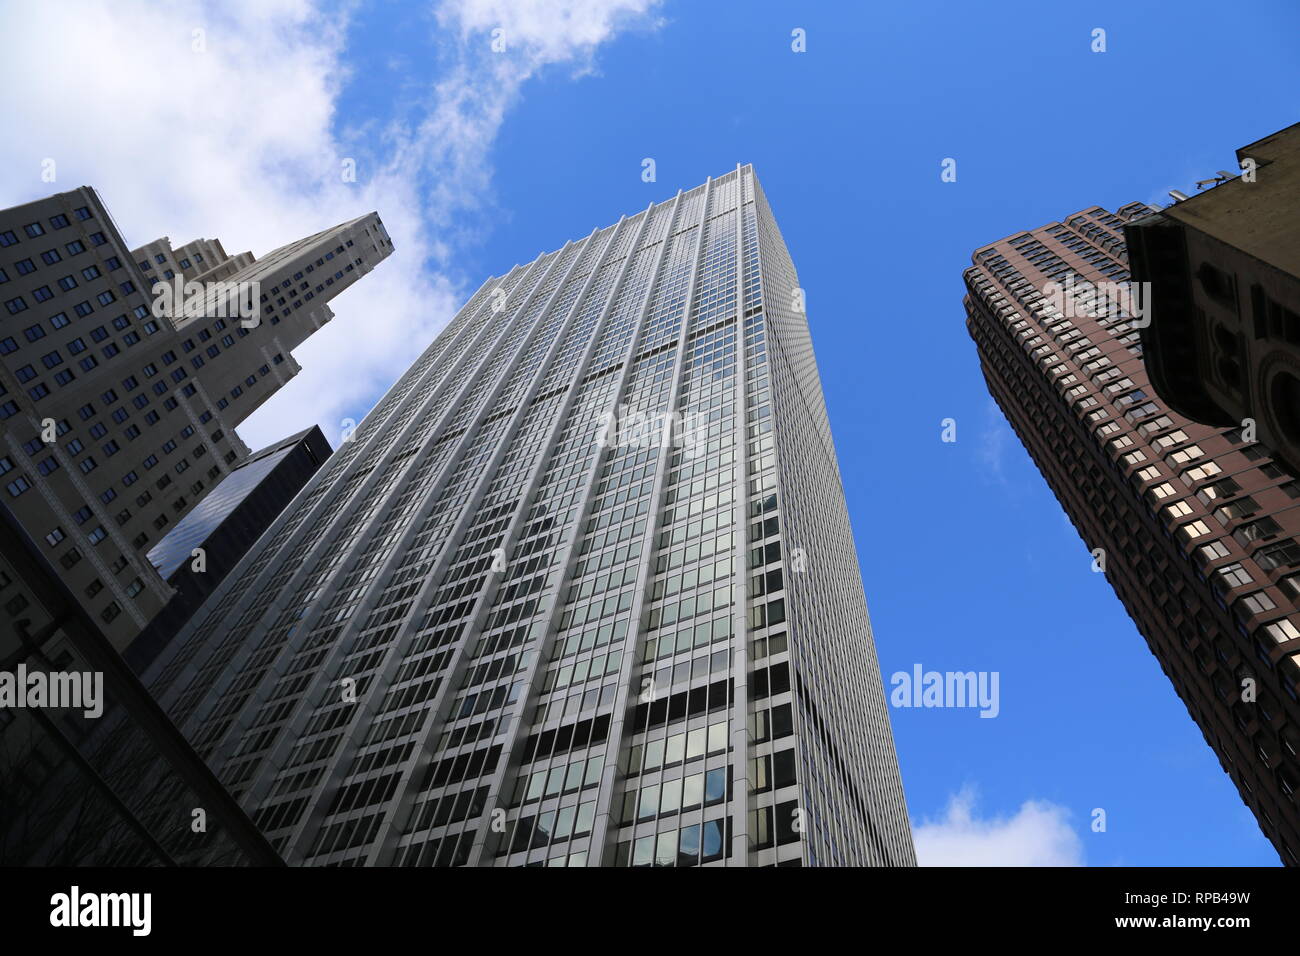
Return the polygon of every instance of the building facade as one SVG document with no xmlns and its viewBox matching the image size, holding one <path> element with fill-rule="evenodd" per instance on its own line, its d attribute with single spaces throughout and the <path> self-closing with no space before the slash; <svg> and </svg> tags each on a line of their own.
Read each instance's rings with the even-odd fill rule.
<svg viewBox="0 0 1300 956">
<path fill-rule="evenodd" d="M 298 370 L 290 351 L 332 316 L 326 303 L 392 251 L 382 223 L 373 213 L 282 247 L 259 260 L 248 252 L 228 257 L 217 240 L 198 240 L 174 250 L 165 238 L 134 250 L 128 246 L 94 190 L 84 187 L 0 212 L 0 486 L 0 815 L 0 859 L 8 863 L 85 863 L 104 860 L 270 862 L 280 859 L 152 699 L 122 654 L 176 594 L 146 554 L 248 456 L 233 429 Z M 84 687 L 101 686 L 93 707 L 63 707 L 10 690 L 85 679 Z M 169 817 L 151 813 L 158 800 L 211 812 L 211 827 L 199 835 L 178 811 Z"/>
<path fill-rule="evenodd" d="M 1153 653 L 1268 838 L 1288 865 L 1300 863 L 1300 821 L 1295 792 L 1300 782 L 1300 628 L 1300 530 L 1300 485 L 1241 431 L 1192 423 L 1163 404 L 1149 383 L 1140 335 L 1127 308 L 1139 310 L 1144 297 L 1128 296 L 1128 266 L 1123 234 L 1126 222 L 1158 211 L 1136 202 L 1113 214 L 1097 207 L 977 250 L 965 275 L 967 326 L 974 339 L 988 388 L 1075 526 Z"/>
<path fill-rule="evenodd" d="M 23 630 L 0 625 L 0 635 L 11 649 L 0 655 L 0 866 L 165 865 L 283 865 L 283 860 L 169 719 L 107 636 L 7 509 L 0 509 L 0 547 L 9 568 L 19 570 L 24 598 Z"/>
<path fill-rule="evenodd" d="M 1129 223 L 1125 230 L 1134 280 L 1151 283 L 1151 323 L 1142 330 L 1146 364 L 1157 394 L 1172 408 L 1194 420 L 1214 425 L 1253 427 L 1259 440 L 1292 475 L 1300 476 L 1300 228 L 1300 123 L 1237 150 L 1240 175 L 1220 174 L 1220 184 Z"/>
<path fill-rule="evenodd" d="M 333 452 L 318 425 L 252 453 L 237 464 L 146 556 L 176 593 L 124 652 L 131 668 L 141 673 L 266 530 Z"/>
<path fill-rule="evenodd" d="M 249 253 L 228 257 L 217 240 L 197 240 L 174 251 L 165 237 L 135 250 L 128 247 L 93 188 L 83 187 L 0 212 L 0 299 L 4 306 L 0 345 L 0 500 L 56 566 L 58 574 L 118 648 L 125 647 L 170 598 L 171 590 L 144 555 L 249 453 L 233 429 L 299 370 L 290 351 L 333 316 L 326 303 L 391 252 L 391 242 L 374 212 L 285 246 L 258 260 Z M 29 595 L 18 585 L 15 567 L 0 565 L 0 616 L 20 627 Z M 221 289 L 243 289 L 251 298 L 241 304 L 217 295 Z"/>
<path fill-rule="evenodd" d="M 851 530 L 795 271 L 753 170 L 746 165 L 487 281 L 332 457 L 146 676 L 155 695 L 288 862 L 315 865 L 914 865 L 915 856 Z"/>
</svg>

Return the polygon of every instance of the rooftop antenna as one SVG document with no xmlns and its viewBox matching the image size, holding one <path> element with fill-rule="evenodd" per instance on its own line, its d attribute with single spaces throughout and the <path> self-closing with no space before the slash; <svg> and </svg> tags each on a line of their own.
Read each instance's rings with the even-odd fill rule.
<svg viewBox="0 0 1300 956">
<path fill-rule="evenodd" d="M 1177 203 L 1188 199 L 1187 195 L 1177 190 L 1169 190 L 1168 193 Z"/>
<path fill-rule="evenodd" d="M 1216 176 L 1213 178 L 1196 182 L 1198 191 L 1208 185 L 1218 185 L 1234 178 L 1233 174 L 1221 170 L 1216 172 Z"/>
</svg>

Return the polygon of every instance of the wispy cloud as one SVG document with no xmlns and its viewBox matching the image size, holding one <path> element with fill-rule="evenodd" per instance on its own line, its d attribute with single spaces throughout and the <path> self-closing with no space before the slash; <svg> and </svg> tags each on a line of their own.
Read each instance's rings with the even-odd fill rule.
<svg viewBox="0 0 1300 956">
<path fill-rule="evenodd" d="M 426 78 L 413 110 L 344 124 L 338 120 L 339 97 L 353 73 L 347 45 L 354 5 L 328 6 L 308 0 L 242 0 L 212 5 L 193 1 L 147 6 L 102 0 L 57 4 L 38 2 L 4 4 L 0 17 L 7 55 L 0 59 L 0 100 L 8 133 L 0 142 L 0 204 L 9 205 L 84 184 L 96 186 L 132 245 L 166 235 L 178 244 L 200 236 L 220 238 L 230 252 L 258 253 L 373 209 L 381 212 L 396 254 L 332 304 L 338 317 L 295 351 L 304 371 L 239 429 L 253 447 L 318 421 L 334 439 L 345 416 L 359 417 L 448 321 L 468 292 L 454 267 L 455 247 L 491 228 L 491 146 L 529 79 L 548 66 L 565 64 L 579 74 L 593 70 L 597 48 L 631 26 L 654 28 L 654 0 L 446 0 L 429 7 L 429 44 L 445 47 L 440 75 Z M 42 161 L 55 160 L 56 181 L 42 181 Z M 344 182 L 342 163 L 356 161 L 356 182 Z"/>
<path fill-rule="evenodd" d="M 924 821 L 913 829 L 919 865 L 927 866 L 1084 866 L 1084 852 L 1081 840 L 1069 824 L 1069 812 L 1063 807 L 1046 801 L 1028 800 L 1011 816 L 979 818 L 975 811 L 977 799 L 974 788 L 965 787 L 952 797 L 941 819 Z"/>
<path fill-rule="evenodd" d="M 986 477 L 1000 484 L 1006 484 L 1005 461 L 1007 450 L 1016 443 L 1016 437 L 995 401 L 989 399 L 986 406 L 984 420 L 979 430 L 977 439 L 976 458 Z"/>
</svg>

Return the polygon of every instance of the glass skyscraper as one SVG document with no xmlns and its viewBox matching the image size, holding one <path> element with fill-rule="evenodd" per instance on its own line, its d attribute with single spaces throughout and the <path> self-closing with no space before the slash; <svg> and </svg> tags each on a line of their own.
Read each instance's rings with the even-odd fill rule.
<svg viewBox="0 0 1300 956">
<path fill-rule="evenodd" d="M 234 569 L 146 677 L 154 694 L 288 862 L 315 865 L 914 865 L 915 857 L 860 574 L 798 281 L 770 208 L 748 165 L 488 280 Z"/>
<path fill-rule="evenodd" d="M 274 469 L 295 450 L 299 434 L 247 457 L 223 480 L 148 553 L 149 560 L 164 578 L 168 578 L 191 559 L 192 550 L 204 544 L 205 540 L 230 516 Z"/>
</svg>

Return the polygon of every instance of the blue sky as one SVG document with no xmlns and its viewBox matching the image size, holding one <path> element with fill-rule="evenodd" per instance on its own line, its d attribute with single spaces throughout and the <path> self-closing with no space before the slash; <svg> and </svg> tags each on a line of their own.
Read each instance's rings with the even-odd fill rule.
<svg viewBox="0 0 1300 956">
<path fill-rule="evenodd" d="M 1093 205 L 1156 200 L 1232 164 L 1235 148 L 1295 121 L 1300 8 L 1284 3 L 1255 5 L 1250 16 L 1226 17 L 1220 4 L 1075 4 L 667 4 L 659 30 L 622 35 L 598 52 L 599 75 L 576 80 L 557 69 L 534 81 L 502 128 L 492 159 L 501 226 L 459 261 L 470 275 L 492 274 L 744 161 L 755 164 L 806 288 L 813 332 L 883 670 L 995 670 L 1001 672 L 1002 714 L 991 720 L 963 710 L 893 710 L 894 728 L 911 814 L 955 825 L 947 803 L 963 787 L 974 788 L 972 833 L 987 824 L 990 849 L 1025 838 L 996 819 L 1018 817 L 1025 800 L 1052 803 L 1077 837 L 1079 858 L 1091 865 L 1278 864 L 1276 857 L 1102 576 L 1091 572 L 1088 552 L 987 394 L 963 320 L 961 272 L 978 246 Z M 383 84 L 361 81 L 352 108 L 376 108 L 386 96 Z M 373 22 L 361 35 L 372 56 L 385 57 L 389 26 Z M 958 159 L 958 182 L 941 183 L 938 164 L 947 156 Z M 957 419 L 958 442 L 941 444 L 939 421 Z M 640 182 L 642 158 L 656 159 L 658 183 Z M 792 28 L 807 29 L 807 53 L 790 51 Z M 1090 52 L 1092 28 L 1107 30 L 1107 52 Z M 1107 810 L 1107 832 L 1090 831 L 1091 811 Z M 1060 860 L 1075 852 L 1064 838 Z"/>
<path fill-rule="evenodd" d="M 457 0 L 419 4 L 186 5 L 150 17 L 120 5 L 87 3 L 75 18 L 37 5 L 0 15 L 4 46 L 40 60 L 50 32 L 120 73 L 117 82 L 37 91 L 20 101 L 0 66 L 4 105 L 21 135 L 0 146 L 1 200 L 20 202 L 50 190 L 30 175 L 41 156 L 60 156 L 69 184 L 96 184 L 131 241 L 221 234 L 230 249 L 264 250 L 334 220 L 378 207 L 398 252 L 366 280 L 372 299 L 340 298 L 337 321 L 296 353 L 308 371 L 248 424 L 253 446 L 318 420 L 335 437 L 342 417 L 359 418 L 481 280 L 734 167 L 752 161 L 800 271 L 883 669 L 1000 671 L 1001 714 L 989 721 L 968 710 L 891 711 L 910 810 L 935 858 L 1131 865 L 1275 865 L 1279 862 L 1053 497 L 989 398 L 963 321 L 961 273 L 975 247 L 1097 204 L 1152 201 L 1232 166 L 1234 149 L 1297 120 L 1299 5 L 1283 0 L 1234 9 L 1207 2 L 690 3 L 679 0 Z M 169 164 L 142 157 L 104 117 L 120 102 L 137 102 L 151 133 L 179 144 Z M 106 55 L 113 32 L 172 50 L 128 65 Z M 349 188 L 329 178 L 341 157 L 359 157 L 360 182 Z M 514 50 L 489 53 L 491 25 L 510 18 Z M 196 24 L 208 32 L 202 59 L 184 49 Z M 956 418 L 958 442 L 940 442 L 940 421 Z M 957 182 L 940 182 L 940 161 L 957 159 Z M 1093 28 L 1106 30 L 1106 53 L 1090 52 Z M 1106 810 L 1107 832 L 1090 832 L 1090 813 Z M 791 52 L 792 29 L 806 30 L 807 52 Z M 643 158 L 656 160 L 657 183 L 641 181 Z"/>
</svg>

